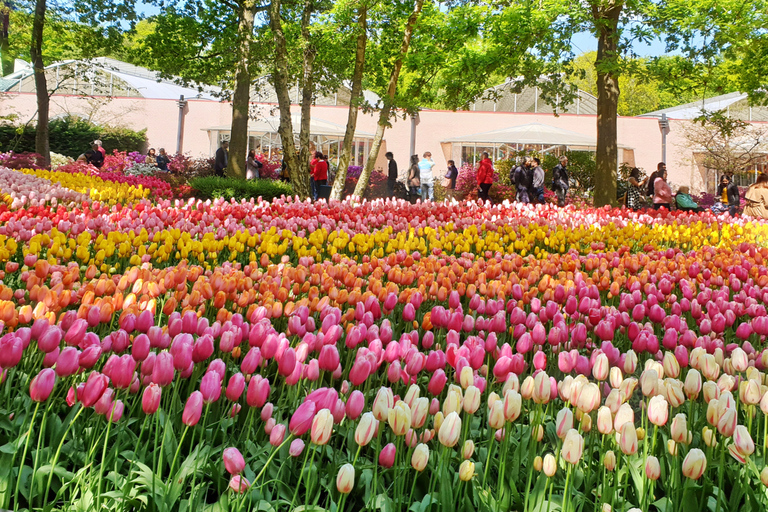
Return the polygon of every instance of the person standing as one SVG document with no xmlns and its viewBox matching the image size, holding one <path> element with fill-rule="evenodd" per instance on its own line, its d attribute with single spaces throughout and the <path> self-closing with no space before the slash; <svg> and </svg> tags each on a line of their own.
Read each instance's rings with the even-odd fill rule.
<svg viewBox="0 0 768 512">
<path fill-rule="evenodd" d="M 567 168 L 568 158 L 564 155 L 560 157 L 559 162 L 553 169 L 553 176 L 552 187 L 557 196 L 557 204 L 561 207 L 565 206 L 565 200 L 569 187 L 569 177 Z"/>
<path fill-rule="evenodd" d="M 531 199 L 541 204 L 544 204 L 544 190 L 545 172 L 541 165 L 539 158 L 533 158 L 534 166 L 532 176 L 532 189 L 533 193 Z"/>
<path fill-rule="evenodd" d="M 531 201 L 532 185 L 531 167 L 533 162 L 532 157 L 525 157 L 523 163 L 515 169 L 513 176 L 513 181 L 516 187 L 516 201 L 526 204 Z"/>
<path fill-rule="evenodd" d="M 249 179 L 258 179 L 260 176 L 260 170 L 263 164 L 256 158 L 256 150 L 251 149 L 248 154 L 246 164 L 246 171 L 247 169 L 246 178 Z"/>
<path fill-rule="evenodd" d="M 477 179 L 480 190 L 479 197 L 483 202 L 489 201 L 489 193 L 493 180 L 494 170 L 493 165 L 488 153 L 484 152 L 477 171 Z"/>
<path fill-rule="evenodd" d="M 229 157 L 228 152 L 229 142 L 224 140 L 221 144 L 220 148 L 216 150 L 215 157 L 214 170 L 216 175 L 221 177 L 225 177 L 225 170 L 228 166 L 228 159 Z"/>
<path fill-rule="evenodd" d="M 313 196 L 315 201 L 319 200 L 320 187 L 327 185 L 328 163 L 322 152 L 315 152 L 315 157 L 310 165 L 313 171 L 312 174 L 312 179 L 314 183 L 313 190 Z"/>
<path fill-rule="evenodd" d="M 409 195 L 409 199 L 412 200 L 421 195 L 420 186 L 421 188 L 420 171 L 418 155 L 411 155 L 411 163 L 409 170 L 407 182 Z"/>
<path fill-rule="evenodd" d="M 745 197 L 747 204 L 744 210 L 744 214 L 755 218 L 768 219 L 768 175 L 761 173 L 757 178 L 756 182 L 748 188 Z"/>
<path fill-rule="evenodd" d="M 101 169 L 104 163 L 105 157 L 103 152 L 99 150 L 100 146 L 96 143 L 101 141 L 94 141 L 91 149 L 92 153 L 88 159 L 88 163 L 99 169 Z"/>
<path fill-rule="evenodd" d="M 385 156 L 388 161 L 388 191 L 390 197 L 395 197 L 395 186 L 397 181 L 398 175 L 398 168 L 392 152 L 386 152 Z"/>
<path fill-rule="evenodd" d="M 720 185 L 718 186 L 717 195 L 720 200 L 722 210 L 727 209 L 731 216 L 736 216 L 740 202 L 740 194 L 737 186 L 734 182 L 732 174 L 727 174 L 722 176 Z M 713 210 L 718 205 L 716 204 Z"/>
<path fill-rule="evenodd" d="M 641 190 L 645 185 L 648 180 L 647 176 L 643 181 L 640 180 L 641 172 L 639 168 L 636 167 L 631 170 L 628 181 L 629 185 L 627 192 L 626 204 L 627 208 L 634 210 L 640 209 L 641 205 Z"/>
<path fill-rule="evenodd" d="M 418 164 L 420 174 L 421 190 L 422 200 L 426 201 L 427 199 L 434 200 L 434 195 L 432 169 L 435 165 L 430 152 L 426 152 L 423 155 L 423 159 Z"/>
<path fill-rule="evenodd" d="M 160 148 L 159 153 L 156 158 L 156 164 L 158 168 L 162 171 L 168 171 L 168 164 L 170 163 L 170 159 L 166 152 L 164 148 Z"/>
<path fill-rule="evenodd" d="M 456 183 L 458 175 L 458 171 L 453 160 L 448 160 L 448 167 L 447 172 L 445 176 L 446 192 L 447 197 L 453 197 L 456 187 Z"/>
<path fill-rule="evenodd" d="M 653 204 L 655 209 L 666 208 L 667 210 L 671 209 L 672 197 L 671 189 L 667 182 L 667 173 L 665 170 L 654 182 L 654 189 Z"/>
</svg>

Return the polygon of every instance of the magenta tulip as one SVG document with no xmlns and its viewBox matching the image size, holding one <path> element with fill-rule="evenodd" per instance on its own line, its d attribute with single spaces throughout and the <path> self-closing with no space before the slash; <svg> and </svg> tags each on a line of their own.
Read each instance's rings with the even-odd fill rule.
<svg viewBox="0 0 768 512">
<path fill-rule="evenodd" d="M 21 361 L 23 350 L 23 345 L 22 340 L 13 333 L 9 333 L 0 338 L 0 367 L 6 369 L 14 367 Z"/>
<path fill-rule="evenodd" d="M 162 388 L 158 385 L 154 383 L 150 383 L 144 390 L 142 398 L 142 409 L 144 413 L 150 415 L 155 413 L 159 407 L 162 395 Z"/>
<path fill-rule="evenodd" d="M 268 380 L 263 378 L 259 375 L 255 375 L 250 380 L 246 397 L 246 401 L 250 407 L 260 407 L 264 405 L 270 393 L 270 384 Z"/>
<path fill-rule="evenodd" d="M 63 336 L 63 331 L 57 326 L 48 327 L 48 323 L 45 319 L 42 325 L 44 329 L 38 338 L 38 348 L 44 352 L 48 353 L 59 347 Z M 39 324 L 36 322 L 33 327 L 33 329 Z"/>
<path fill-rule="evenodd" d="M 286 429 L 284 424 L 275 424 L 270 433 L 270 444 L 275 447 L 280 446 L 283 442 L 285 437 Z"/>
<path fill-rule="evenodd" d="M 173 356 L 168 352 L 164 351 L 157 354 L 156 356 L 152 373 L 152 381 L 162 387 L 168 386 L 173 382 L 175 370 L 174 371 Z"/>
<path fill-rule="evenodd" d="M 238 401 L 243 392 L 245 388 L 245 379 L 243 375 L 238 372 L 231 377 L 228 383 L 226 391 L 226 396 L 229 400 L 234 401 Z"/>
<path fill-rule="evenodd" d="M 317 409 L 315 402 L 309 400 L 302 403 L 293 414 L 289 423 L 289 431 L 295 436 L 300 436 L 306 433 L 310 429 Z"/>
<path fill-rule="evenodd" d="M 201 416 L 203 403 L 203 394 L 199 391 L 194 391 L 187 400 L 182 416 L 182 422 L 188 426 L 195 426 L 199 421 Z"/>
<path fill-rule="evenodd" d="M 55 372 L 50 367 L 42 370 L 31 380 L 29 393 L 32 400 L 36 402 L 45 402 L 49 397 L 55 384 L 56 376 Z"/>
<path fill-rule="evenodd" d="M 92 372 L 88 378 L 83 389 L 82 396 L 80 399 L 84 407 L 91 407 L 100 399 L 106 390 L 108 385 L 108 378 L 104 375 L 98 372 Z"/>
<path fill-rule="evenodd" d="M 379 463 L 382 467 L 386 468 L 390 468 L 394 465 L 396 453 L 396 448 L 394 443 L 388 443 L 381 451 L 379 457 Z"/>
<path fill-rule="evenodd" d="M 230 475 L 236 475 L 241 473 L 245 467 L 245 462 L 243 457 L 237 448 L 229 447 L 224 450 L 223 457 L 225 468 Z"/>
<path fill-rule="evenodd" d="M 357 419 L 360 415 L 365 407 L 365 398 L 362 392 L 358 390 L 354 390 L 350 395 L 347 401 L 345 406 L 346 410 L 346 415 L 353 421 Z"/>
<path fill-rule="evenodd" d="M 204 375 L 201 381 L 200 390 L 204 403 L 207 404 L 217 401 L 220 397 L 222 388 L 220 375 L 216 372 L 209 372 Z"/>
<path fill-rule="evenodd" d="M 56 363 L 56 375 L 60 377 L 67 377 L 77 372 L 79 368 L 79 359 L 80 353 L 78 349 L 74 347 L 65 347 L 60 353 Z"/>
</svg>

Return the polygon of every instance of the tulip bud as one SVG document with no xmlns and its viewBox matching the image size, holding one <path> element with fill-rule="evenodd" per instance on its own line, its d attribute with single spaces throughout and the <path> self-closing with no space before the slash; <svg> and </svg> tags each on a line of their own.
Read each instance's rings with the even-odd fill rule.
<svg viewBox="0 0 768 512">
<path fill-rule="evenodd" d="M 632 455 L 637 452 L 638 444 L 638 438 L 636 430 L 633 423 L 627 422 L 620 427 L 619 440 L 619 446 L 622 452 L 626 455 Z"/>
<path fill-rule="evenodd" d="M 762 395 L 759 383 L 754 380 L 748 380 L 746 381 L 742 381 L 739 387 L 739 397 L 742 402 L 748 405 L 757 405 L 760 401 Z"/>
<path fill-rule="evenodd" d="M 270 433 L 270 444 L 275 447 L 279 446 L 283 443 L 286 431 L 286 426 L 283 424 L 275 424 Z"/>
<path fill-rule="evenodd" d="M 305 443 L 302 439 L 298 438 L 292 441 L 289 448 L 289 455 L 295 458 L 301 455 L 305 447 Z"/>
<path fill-rule="evenodd" d="M 411 464 L 415 470 L 420 472 L 424 470 L 428 464 L 430 452 L 426 444 L 421 443 L 417 445 L 412 455 Z"/>
<path fill-rule="evenodd" d="M 610 435 L 613 431 L 613 420 L 610 409 L 605 406 L 603 406 L 598 409 L 597 420 L 597 424 L 598 430 L 601 434 L 606 435 Z"/>
<path fill-rule="evenodd" d="M 646 459 L 645 471 L 647 478 L 653 481 L 655 481 L 659 479 L 661 472 L 660 464 L 658 460 L 655 456 L 651 455 Z"/>
<path fill-rule="evenodd" d="M 194 391 L 187 400 L 182 416 L 182 422 L 188 426 L 194 426 L 199 422 L 202 411 L 203 401 L 203 397 L 200 391 Z"/>
<path fill-rule="evenodd" d="M 609 374 L 610 368 L 610 364 L 608 358 L 605 353 L 600 352 L 596 357 L 592 369 L 592 373 L 595 379 L 602 382 L 607 379 Z"/>
<path fill-rule="evenodd" d="M 461 481 L 469 481 L 473 478 L 474 474 L 474 468 L 475 466 L 473 462 L 469 460 L 465 460 L 460 464 L 459 471 L 459 477 Z"/>
<path fill-rule="evenodd" d="M 406 403 L 402 401 L 398 401 L 393 408 L 389 409 L 388 414 L 388 423 L 396 436 L 404 435 L 411 427 L 412 412 Z"/>
<path fill-rule="evenodd" d="M 678 443 L 686 444 L 687 440 L 688 431 L 687 426 L 687 418 L 685 414 L 681 413 L 675 416 L 671 424 L 670 431 L 671 438 Z"/>
<path fill-rule="evenodd" d="M 522 405 L 522 398 L 520 394 L 513 389 L 508 389 L 504 394 L 504 416 L 507 421 L 513 422 L 520 416 Z"/>
<path fill-rule="evenodd" d="M 617 367 L 612 367 L 610 370 L 609 380 L 612 388 L 617 389 L 619 388 L 623 380 L 623 377 L 621 369 Z"/>
<path fill-rule="evenodd" d="M 388 443 L 381 451 L 379 457 L 379 463 L 382 467 L 387 468 L 391 468 L 394 464 L 396 452 L 396 446 L 392 443 Z"/>
<path fill-rule="evenodd" d="M 573 414 L 571 410 L 567 408 L 562 408 L 558 413 L 556 419 L 556 432 L 557 436 L 561 439 L 565 439 L 566 435 L 573 427 Z"/>
<path fill-rule="evenodd" d="M 668 403 L 664 397 L 658 395 L 651 398 L 648 404 L 648 418 L 651 423 L 657 426 L 664 426 L 668 420 L 669 410 Z"/>
<path fill-rule="evenodd" d="M 488 419 L 488 423 L 490 427 L 496 430 L 503 428 L 505 423 L 504 406 L 503 402 L 497 400 L 491 407 L 489 413 Z"/>
<path fill-rule="evenodd" d="M 310 434 L 311 440 L 315 445 L 324 445 L 328 443 L 332 432 L 334 420 L 331 411 L 328 409 L 322 409 L 313 417 Z"/>
<path fill-rule="evenodd" d="M 362 415 L 355 432 L 355 441 L 360 446 L 365 446 L 369 444 L 377 430 L 378 426 L 378 422 L 371 412 L 367 412 Z"/>
<path fill-rule="evenodd" d="M 608 450 L 604 456 L 603 463 L 606 469 L 611 472 L 615 469 L 616 463 L 616 458 L 615 454 L 612 450 Z"/>
<path fill-rule="evenodd" d="M 676 442 L 672 439 L 667 440 L 667 449 L 670 455 L 675 456 L 676 456 L 678 451 L 677 446 L 678 446 Z"/>
<path fill-rule="evenodd" d="M 438 436 L 440 443 L 447 447 L 451 448 L 455 446 L 459 439 L 461 431 L 461 420 L 459 416 L 456 412 L 452 412 L 446 416 L 439 429 Z"/>
<path fill-rule="evenodd" d="M 374 415 L 377 420 L 386 422 L 388 419 L 389 410 L 394 406 L 394 400 L 392 390 L 389 388 L 381 387 L 374 400 L 372 410 Z"/>
<path fill-rule="evenodd" d="M 682 471 L 683 475 L 690 479 L 697 480 L 701 477 L 706 469 L 707 463 L 706 457 L 703 451 L 697 448 L 694 448 L 689 451 L 682 464 Z"/>
<path fill-rule="evenodd" d="M 419 397 L 421 398 L 416 399 L 412 411 L 411 426 L 417 429 L 423 427 L 426 421 L 429 411 L 430 402 L 428 398 L 424 397 Z"/>
<path fill-rule="evenodd" d="M 56 373 L 51 368 L 44 368 L 31 380 L 29 393 L 32 400 L 39 403 L 47 400 L 52 392 L 56 378 Z"/>
<path fill-rule="evenodd" d="M 466 366 L 461 369 L 460 376 L 460 383 L 462 388 L 465 389 L 474 384 L 474 379 L 473 370 L 471 366 Z"/>
<path fill-rule="evenodd" d="M 728 437 L 730 437 L 733 435 L 737 425 L 737 417 L 736 410 L 731 408 L 727 408 L 721 415 L 717 424 L 717 428 L 721 435 Z"/>
<path fill-rule="evenodd" d="M 702 438 L 705 443 L 708 447 L 713 447 L 718 444 L 713 430 L 708 427 L 704 427 L 702 431 Z"/>
<path fill-rule="evenodd" d="M 762 469 L 760 476 L 761 481 L 764 485 L 764 486 L 768 487 L 768 466 L 767 466 Z"/>
<path fill-rule="evenodd" d="M 337 490 L 342 494 L 349 494 L 354 487 L 355 473 L 355 467 L 351 464 L 347 463 L 340 467 L 336 481 Z"/>
<path fill-rule="evenodd" d="M 474 452 L 475 446 L 474 442 L 468 438 L 464 443 L 462 450 L 462 456 L 465 460 L 471 458 Z"/>
<path fill-rule="evenodd" d="M 479 389 L 473 385 L 470 385 L 466 390 L 465 395 L 463 401 L 463 410 L 469 414 L 474 414 L 479 407 L 481 399 L 481 394 Z"/>
<path fill-rule="evenodd" d="M 231 477 L 229 484 L 229 488 L 235 492 L 241 494 L 245 493 L 249 489 L 251 484 L 246 478 L 239 475 L 235 475 Z"/>
<path fill-rule="evenodd" d="M 543 465 L 543 460 L 541 456 L 536 456 L 533 461 L 533 469 L 538 472 L 542 471 Z"/>
<path fill-rule="evenodd" d="M 534 379 L 533 398 L 537 404 L 544 404 L 549 403 L 551 391 L 551 383 L 547 374 L 543 371 L 537 373 Z"/>
<path fill-rule="evenodd" d="M 301 436 L 309 430 L 316 412 L 316 406 L 314 401 L 305 401 L 298 407 L 292 416 L 289 425 L 290 432 L 295 436 Z"/>
<path fill-rule="evenodd" d="M 755 452 L 755 446 L 750 434 L 746 427 L 742 425 L 738 425 L 735 429 L 733 435 L 733 445 L 743 456 L 748 456 Z"/>
<path fill-rule="evenodd" d="M 365 398 L 362 392 L 358 390 L 354 390 L 350 395 L 345 405 L 345 410 L 347 417 L 354 421 L 359 417 L 365 407 Z"/>
<path fill-rule="evenodd" d="M 144 390 L 142 398 L 142 409 L 144 413 L 149 415 L 153 414 L 158 410 L 162 394 L 162 388 L 158 385 L 154 383 L 150 383 Z"/>
<path fill-rule="evenodd" d="M 731 364 L 734 370 L 739 373 L 744 372 L 748 368 L 749 362 L 748 356 L 746 352 L 740 347 L 736 347 L 731 354 Z"/>
<path fill-rule="evenodd" d="M 240 473 L 245 469 L 245 462 L 243 457 L 237 448 L 229 447 L 224 450 L 223 457 L 225 468 L 232 476 Z"/>
<path fill-rule="evenodd" d="M 542 469 L 545 475 L 550 478 L 556 474 L 557 468 L 557 462 L 554 456 L 550 452 L 544 456 L 542 465 Z"/>
<path fill-rule="evenodd" d="M 575 465 L 580 461 L 583 451 L 584 440 L 580 434 L 575 429 L 571 429 L 567 433 L 563 442 L 562 452 L 563 459 L 568 462 Z"/>
</svg>

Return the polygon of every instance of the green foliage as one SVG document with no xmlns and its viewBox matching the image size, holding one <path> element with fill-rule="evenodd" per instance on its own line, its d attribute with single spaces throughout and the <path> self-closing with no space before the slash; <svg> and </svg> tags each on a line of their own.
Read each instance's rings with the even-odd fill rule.
<svg viewBox="0 0 768 512">
<path fill-rule="evenodd" d="M 266 200 L 292 195 L 292 188 L 290 184 L 284 182 L 265 179 L 253 180 L 242 180 L 213 176 L 208 176 L 192 179 L 189 185 L 196 191 L 195 196 L 204 199 L 223 198 L 241 200 L 261 197 Z"/>
<path fill-rule="evenodd" d="M 122 151 L 144 151 L 146 146 L 146 130 L 136 131 L 123 127 L 112 127 L 96 125 L 80 118 L 68 116 L 51 121 L 49 135 L 51 151 L 75 158 L 90 148 L 93 140 L 100 139 L 105 150 L 109 153 L 116 149 Z M 4 124 L 0 126 L 0 152 L 12 151 L 17 152 L 33 152 L 35 148 L 35 128 L 30 126 L 16 126 Z"/>
</svg>

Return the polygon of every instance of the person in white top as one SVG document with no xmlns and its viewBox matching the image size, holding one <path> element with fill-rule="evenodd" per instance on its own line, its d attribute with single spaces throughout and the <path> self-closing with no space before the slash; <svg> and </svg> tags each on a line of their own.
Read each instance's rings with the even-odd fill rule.
<svg viewBox="0 0 768 512">
<path fill-rule="evenodd" d="M 422 199 L 424 202 L 428 198 L 434 201 L 434 194 L 432 169 L 435 165 L 430 152 L 426 152 L 423 154 L 423 158 L 418 164 L 420 172 L 421 188 Z"/>
</svg>

